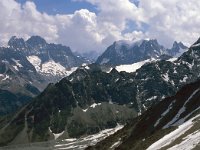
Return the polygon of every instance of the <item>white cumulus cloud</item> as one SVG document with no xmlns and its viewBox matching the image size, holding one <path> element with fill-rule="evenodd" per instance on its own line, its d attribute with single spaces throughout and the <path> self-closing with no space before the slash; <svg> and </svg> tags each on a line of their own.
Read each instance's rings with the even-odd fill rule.
<svg viewBox="0 0 200 150">
<path fill-rule="evenodd" d="M 114 0 L 116 1 L 110 0 L 73 0 L 76 1 L 85 1 L 89 2 L 94 5 L 96 5 L 99 11 L 98 18 L 104 21 L 107 21 L 116 25 L 121 32 L 121 36 L 117 38 L 131 39 L 145 38 L 155 38 L 159 40 L 163 44 L 169 48 L 174 40 L 181 41 L 189 45 L 193 43 L 200 35 L 198 28 L 200 21 L 200 1 L 192 0 L 131 0 Z M 127 20 L 131 20 L 136 24 L 135 28 L 127 33 L 123 33 L 124 29 L 127 28 L 127 23 L 126 25 Z M 138 7 L 132 2 L 135 1 L 139 2 Z M 142 25 L 145 24 L 145 27 Z"/>
<path fill-rule="evenodd" d="M 168 46 L 175 40 L 181 41 L 187 44 L 192 44 L 200 35 L 200 31 L 199 33 L 198 27 L 200 24 L 200 1 L 192 0 L 140 0 L 139 8 L 142 9 L 146 18 L 146 22 L 149 26 L 148 30 L 146 32 L 147 35 L 152 38 L 158 38 L 160 42 L 164 44 Z"/>
<path fill-rule="evenodd" d="M 32 2 L 28 1 L 23 5 L 20 4 L 13 0 L 0 0 L 0 18 L 2 25 L 0 29 L 0 43 L 5 45 L 11 36 L 15 35 L 19 37 L 27 38 L 32 35 L 38 35 L 43 37 L 49 42 L 55 42 L 70 46 L 74 51 L 84 52 L 93 51 L 98 51 L 102 52 L 106 47 L 116 40 L 132 37 L 127 34 L 123 36 L 122 32 L 126 27 L 126 19 L 133 17 L 129 15 L 135 9 L 137 9 L 135 5 L 127 0 L 125 2 L 126 5 L 119 5 L 122 3 L 114 3 L 114 1 L 104 1 L 104 3 L 97 3 L 95 2 L 92 4 L 100 6 L 98 8 L 100 13 L 96 14 L 86 9 L 77 10 L 72 14 L 65 14 L 49 15 L 46 13 L 42 13 L 38 11 L 36 5 Z M 109 9 L 105 9 L 106 5 L 109 6 Z M 124 15 L 120 15 L 122 11 Z"/>
<path fill-rule="evenodd" d="M 20 4 L 14 0 L 0 0 L 0 19 L 1 23 L 0 34 L 0 43 L 5 45 L 11 36 L 15 35 L 20 37 L 27 38 L 32 35 L 38 35 L 44 37 L 49 42 L 60 43 L 71 47 L 73 51 L 83 52 L 96 51 L 101 52 L 116 40 L 133 40 L 143 38 L 156 38 L 163 44 L 166 46 L 170 46 L 174 40 L 182 41 L 185 43 L 191 44 L 200 36 L 199 32 L 200 16 L 200 1 L 192 0 L 139 0 L 139 4 L 136 6 L 132 0 L 72 0 L 75 1 L 86 1 L 97 7 L 97 13 L 88 11 L 90 10 L 84 9 L 78 10 L 71 14 L 64 14 L 50 15 L 46 13 L 42 13 L 37 10 L 37 7 L 34 2 L 28 1 L 24 4 Z"/>
</svg>

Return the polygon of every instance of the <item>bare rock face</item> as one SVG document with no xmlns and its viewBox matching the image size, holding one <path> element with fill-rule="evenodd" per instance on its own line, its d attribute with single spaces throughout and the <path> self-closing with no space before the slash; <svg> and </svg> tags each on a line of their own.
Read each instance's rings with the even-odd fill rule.
<svg viewBox="0 0 200 150">
<path fill-rule="evenodd" d="M 119 41 L 115 42 L 110 46 L 108 47 L 104 53 L 100 56 L 98 58 L 96 62 L 96 63 L 101 64 L 109 64 L 115 66 L 123 64 L 132 64 L 138 62 L 143 61 L 147 59 L 153 59 L 151 58 L 158 59 L 162 59 L 163 57 L 163 55 L 165 55 L 169 57 L 178 57 L 189 48 L 185 47 L 180 41 L 179 43 L 175 42 L 174 43 L 171 49 L 167 49 L 163 46 L 158 43 L 157 40 L 153 39 L 155 40 L 142 40 L 134 42 L 128 41 Z"/>
</svg>

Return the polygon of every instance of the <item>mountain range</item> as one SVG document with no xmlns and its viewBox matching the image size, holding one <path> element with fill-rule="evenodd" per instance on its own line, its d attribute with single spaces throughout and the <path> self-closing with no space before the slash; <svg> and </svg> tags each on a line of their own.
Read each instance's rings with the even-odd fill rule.
<svg viewBox="0 0 200 150">
<path fill-rule="evenodd" d="M 37 95 L 50 83 L 54 83 L 58 81 L 64 77 L 70 75 L 74 71 L 81 65 L 90 63 L 90 61 L 85 57 L 80 56 L 73 53 L 70 48 L 59 44 L 49 44 L 42 38 L 38 36 L 33 36 L 26 40 L 13 36 L 8 42 L 8 47 L 0 47 L 0 81 L 1 79 L 0 88 L 6 92 L 10 92 L 16 96 L 17 98 L 14 100 L 13 105 L 7 105 L 8 103 L 4 101 L 2 106 L 2 110 L 0 114 L 6 114 L 14 111 L 22 106 L 27 102 L 33 97 Z M 163 46 L 160 46 L 156 40 L 144 40 L 140 41 L 140 45 L 144 45 L 143 47 L 148 48 L 149 45 L 153 45 L 150 43 L 154 43 L 154 45 L 161 54 L 164 48 Z M 182 49 L 187 48 L 181 43 L 175 42 L 171 51 L 171 54 L 173 50 L 175 55 L 179 52 L 181 47 Z M 134 47 L 132 45 L 138 45 L 138 42 L 134 43 L 125 44 L 123 47 L 124 42 L 117 41 L 116 44 L 121 45 L 120 48 L 127 47 Z M 154 58 L 155 53 L 150 53 L 151 50 L 147 52 L 150 57 L 147 58 Z M 136 60 L 145 60 L 146 63 L 146 54 L 141 54 L 141 59 Z M 167 55 L 163 55 L 159 58 L 166 59 L 172 58 Z M 139 66 L 140 67 L 145 63 L 141 62 Z M 112 68 L 104 67 L 108 70 Z M 5 109 L 13 111 L 3 111 Z M 119 69 L 115 68 L 120 71 L 124 69 Z M 127 54 L 127 50 L 123 52 Z M 133 60 L 134 60 L 133 58 L 128 58 Z M 1 96 L 5 98 L 5 95 Z M 142 46 L 141 47 L 138 49 L 142 49 Z M 99 57 L 103 57 L 104 53 L 103 55 Z M 114 54 L 112 57 L 114 58 Z M 119 64 L 121 63 L 119 60 Z M 130 68 L 129 66 L 126 67 Z"/>
<path fill-rule="evenodd" d="M 142 67 L 131 73 L 123 72 L 118 72 L 114 67 L 109 73 L 105 71 L 105 66 L 96 64 L 84 65 L 80 67 L 70 75 L 64 78 L 56 84 L 49 84 L 45 90 L 24 107 L 13 117 L 9 120 L 5 121 L 3 118 L 2 128 L 0 130 L 1 140 L 1 145 L 6 145 L 10 143 L 14 144 L 46 141 L 54 139 L 55 135 L 59 135 L 58 139 L 72 138 L 95 133 L 107 128 L 115 127 L 118 124 L 124 124 L 129 122 L 142 114 L 148 114 L 155 105 L 162 103 L 164 98 L 174 95 L 185 85 L 198 80 L 200 73 L 199 63 L 200 57 L 200 40 L 197 40 L 188 50 L 175 60 L 155 60 L 144 64 Z M 164 111 L 168 105 L 168 101 L 165 107 L 159 111 Z M 187 97 L 192 94 L 189 91 Z"/>
<path fill-rule="evenodd" d="M 8 43 L 8 47 L 0 47 L 0 89 L 4 90 L 4 94 L 0 95 L 0 101 L 1 105 L 0 114 L 4 114 L 8 112 L 3 110 L 12 110 L 11 112 L 15 111 L 22 106 L 27 102 L 33 97 L 37 95 L 46 88 L 46 87 L 50 82 L 54 83 L 58 81 L 64 77 L 68 75 L 76 69 L 76 67 L 80 66 L 84 63 L 88 63 L 87 60 L 79 56 L 74 55 L 69 47 L 63 46 L 59 44 L 49 44 L 42 38 L 38 36 L 31 36 L 26 42 L 23 38 L 18 38 L 14 36 L 10 39 Z M 11 99 L 5 94 L 10 92 L 15 95 L 16 98 L 12 100 L 13 105 L 7 105 Z M 6 97 L 7 101 L 3 101 Z"/>
<path fill-rule="evenodd" d="M 149 39 L 147 40 L 140 40 L 135 42 L 131 41 L 118 41 L 114 42 L 111 46 L 108 47 L 102 55 L 98 57 L 96 63 L 101 64 L 107 64 L 115 66 L 123 64 L 131 64 L 153 58 L 156 59 L 162 59 L 167 56 L 169 56 L 166 58 L 174 57 L 178 57 L 189 48 L 185 46 L 180 42 L 178 43 L 175 41 L 171 49 L 168 49 L 161 45 L 160 45 L 156 39 Z"/>
</svg>

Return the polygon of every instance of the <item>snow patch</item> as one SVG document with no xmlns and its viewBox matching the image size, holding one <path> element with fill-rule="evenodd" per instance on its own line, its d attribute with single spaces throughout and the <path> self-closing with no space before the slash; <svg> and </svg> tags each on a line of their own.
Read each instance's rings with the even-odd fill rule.
<svg viewBox="0 0 200 150">
<path fill-rule="evenodd" d="M 100 107 L 101 103 L 96 104 L 96 103 L 93 104 L 89 107 L 94 108 L 99 105 Z"/>
<path fill-rule="evenodd" d="M 113 68 L 112 67 L 107 70 L 109 71 L 106 71 L 106 73 L 110 73 L 111 72 Z"/>
<path fill-rule="evenodd" d="M 154 143 L 149 147 L 148 146 L 147 150 L 158 150 L 168 145 L 174 141 L 182 135 L 192 127 L 194 123 L 193 120 L 199 117 L 200 117 L 200 115 L 198 115 L 194 117 L 189 120 L 178 127 L 179 128 L 166 135 L 162 138 Z"/>
<path fill-rule="evenodd" d="M 105 64 L 109 62 L 111 60 L 107 58 L 103 58 L 103 59 L 100 64 Z"/>
<path fill-rule="evenodd" d="M 16 60 L 12 58 L 12 60 L 16 63 L 17 67 L 24 67 L 18 62 L 21 60 Z"/>
<path fill-rule="evenodd" d="M 185 150 L 183 149 L 191 150 L 195 148 L 200 142 L 200 130 L 199 130 L 195 132 L 191 134 L 190 134 L 184 138 L 183 137 L 183 141 L 181 143 L 174 146 L 168 149 L 169 150 Z"/>
<path fill-rule="evenodd" d="M 174 67 L 174 72 L 172 73 L 176 74 L 177 72 Z"/>
<path fill-rule="evenodd" d="M 54 75 L 64 76 L 68 76 L 78 68 L 76 67 L 74 67 L 69 70 L 68 70 L 63 66 L 61 64 L 54 61 L 52 59 L 47 62 L 46 62 L 43 64 L 41 64 L 41 59 L 37 56 L 31 55 L 33 56 L 28 56 L 27 58 L 30 63 L 35 67 L 36 71 L 42 74 L 46 74 L 46 75 L 50 74 L 56 76 Z"/>
<path fill-rule="evenodd" d="M 38 56 L 32 55 L 33 56 L 28 56 L 27 59 L 35 68 L 38 73 L 40 70 L 41 60 Z"/>
<path fill-rule="evenodd" d="M 200 107 L 197 108 L 190 113 L 186 116 L 185 117 L 180 119 L 175 123 L 174 122 L 173 126 L 177 126 L 184 123 L 192 114 L 200 109 Z"/>
<path fill-rule="evenodd" d="M 84 63 L 83 62 L 82 67 L 86 67 L 87 65 L 88 64 Z"/>
<path fill-rule="evenodd" d="M 185 75 L 182 80 L 179 81 L 183 83 L 187 81 L 188 77 Z"/>
<path fill-rule="evenodd" d="M 55 75 L 59 74 L 63 75 L 66 71 L 65 67 L 64 67 L 60 64 L 55 62 L 52 60 L 50 60 L 50 61 L 43 64 L 42 63 L 42 67 L 41 72 L 48 74 L 52 74 Z"/>
<path fill-rule="evenodd" d="M 86 147 L 94 145 L 107 137 L 113 134 L 124 127 L 123 125 L 116 124 L 118 125 L 116 127 L 111 129 L 107 129 L 103 130 L 96 134 L 92 135 L 88 135 L 88 136 L 77 139 L 65 139 L 60 142 L 62 143 L 59 143 L 59 140 L 54 147 L 56 149 L 85 149 Z M 64 143 L 65 142 L 67 143 Z"/>
<path fill-rule="evenodd" d="M 93 103 L 90 107 L 86 109 L 82 109 L 83 112 L 87 112 L 89 108 L 95 108 L 96 106 L 100 106 L 102 104 L 100 103 Z"/>
<path fill-rule="evenodd" d="M 167 128 L 180 119 L 181 114 L 186 110 L 186 107 L 185 106 L 191 99 L 200 89 L 196 89 L 198 90 L 195 90 L 185 102 L 183 105 L 183 106 L 178 112 L 174 118 L 163 127 L 164 129 Z"/>
<path fill-rule="evenodd" d="M 83 109 L 82 108 L 83 112 L 87 112 L 88 109 Z"/>
<path fill-rule="evenodd" d="M 173 104 L 175 101 L 174 101 L 168 106 L 167 110 L 164 111 L 161 115 L 161 116 L 154 125 L 155 128 L 160 122 L 165 115 L 169 112 L 170 112 L 171 109 Z"/>
<path fill-rule="evenodd" d="M 91 68 L 89 66 L 85 66 L 85 69 L 89 70 Z"/>
<path fill-rule="evenodd" d="M 70 139 L 65 139 L 61 141 L 63 141 L 72 142 L 78 140 L 76 138 L 72 138 Z"/>
<path fill-rule="evenodd" d="M 63 131 L 60 133 L 53 133 L 51 129 L 50 128 L 49 126 L 49 130 L 54 136 L 55 141 L 57 139 L 62 135 L 64 134 L 64 131 Z"/>
<path fill-rule="evenodd" d="M 111 149 L 114 148 L 118 147 L 121 142 L 121 138 L 119 138 L 117 142 L 116 142 L 110 147 Z"/>
<path fill-rule="evenodd" d="M 154 96 L 149 98 L 145 101 L 151 101 L 157 99 L 157 96 Z"/>
<path fill-rule="evenodd" d="M 19 71 L 17 66 L 13 66 L 16 71 Z"/>
<path fill-rule="evenodd" d="M 173 62 L 177 60 L 177 58 L 176 58 L 171 58 L 166 61 Z"/>
<path fill-rule="evenodd" d="M 0 81 L 4 81 L 10 78 L 9 75 L 7 75 Z"/>
<path fill-rule="evenodd" d="M 187 65 L 191 70 L 194 64 L 191 64 L 187 62 L 183 61 L 182 60 L 182 64 L 183 64 Z M 193 61 L 193 63 L 194 63 L 194 62 Z"/>
<path fill-rule="evenodd" d="M 169 80 L 169 76 L 168 73 L 167 73 L 163 75 L 163 79 L 167 82 L 169 82 L 170 78 Z"/>
<path fill-rule="evenodd" d="M 116 82 L 120 79 L 118 78 L 114 80 L 116 81 L 114 82 Z"/>
<path fill-rule="evenodd" d="M 156 60 L 154 59 L 149 59 L 139 62 L 133 64 L 125 65 L 116 66 L 116 70 L 120 72 L 123 71 L 128 72 L 129 73 L 134 72 L 138 69 L 140 68 L 146 63 L 151 62 Z"/>
<path fill-rule="evenodd" d="M 143 103 L 142 105 L 145 110 L 147 110 L 147 108 Z"/>
</svg>

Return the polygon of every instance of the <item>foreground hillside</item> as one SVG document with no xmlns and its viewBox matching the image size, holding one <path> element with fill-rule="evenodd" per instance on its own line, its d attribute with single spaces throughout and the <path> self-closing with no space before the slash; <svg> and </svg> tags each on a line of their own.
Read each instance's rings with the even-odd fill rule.
<svg viewBox="0 0 200 150">
<path fill-rule="evenodd" d="M 171 97 L 166 98 L 159 103 L 155 106 L 151 108 L 142 115 L 127 125 L 121 130 L 115 134 L 109 137 L 95 146 L 87 149 L 106 149 L 104 150 L 111 149 L 128 150 L 126 149 L 136 150 L 140 149 L 141 150 L 145 149 L 152 150 L 161 149 L 163 150 L 168 149 L 172 150 L 179 149 L 198 149 L 200 141 L 200 91 L 200 81 L 184 86 L 177 94 Z"/>
<path fill-rule="evenodd" d="M 24 130 L 18 134 L 18 138 L 11 142 L 12 144 L 6 148 L 26 149 L 29 148 L 36 149 L 40 148 L 45 149 L 78 149 L 82 150 L 89 146 L 87 149 L 98 150 L 117 149 L 121 150 L 134 149 L 136 150 L 141 149 L 141 150 L 146 149 L 150 150 L 161 149 L 172 149 L 170 150 L 179 149 L 199 149 L 198 145 L 200 142 L 199 134 L 200 124 L 200 79 L 199 81 L 189 84 L 180 89 L 175 95 L 164 99 L 156 105 L 145 112 L 145 113 L 129 122 L 124 127 L 118 124 L 116 128 L 112 129 L 103 130 L 97 134 L 85 136 L 76 139 L 76 138 L 71 139 L 64 137 L 60 139 L 66 132 L 62 132 L 57 134 L 52 134 L 52 140 L 47 142 L 42 142 L 30 144 L 24 144 L 24 141 L 21 141 L 22 145 L 14 146 L 17 139 L 20 141 L 23 136 L 26 135 Z M 26 138 L 30 138 L 30 136 L 25 136 L 24 140 L 28 142 Z M 90 147 L 97 143 L 99 142 L 96 146 Z M 25 127 L 29 124 L 25 123 Z M 8 135 L 12 133 L 7 132 Z M 53 139 L 54 137 L 56 140 L 55 142 Z M 50 132 L 53 131 L 49 128 Z M 119 131 L 115 133 L 118 129 Z M 3 140 L 1 137 L 1 141 Z"/>
</svg>

